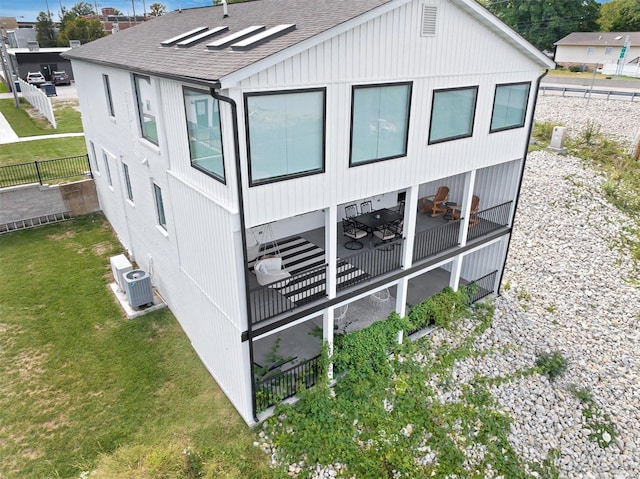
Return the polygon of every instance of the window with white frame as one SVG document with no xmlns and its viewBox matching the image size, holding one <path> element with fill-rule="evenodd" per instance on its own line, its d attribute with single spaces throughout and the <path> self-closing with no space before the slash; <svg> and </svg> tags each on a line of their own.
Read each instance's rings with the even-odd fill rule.
<svg viewBox="0 0 640 479">
<path fill-rule="evenodd" d="M 429 138 L 429 144 L 453 140 L 472 136 L 473 130 L 478 86 L 469 87 L 435 90 L 433 94 Z"/>
<path fill-rule="evenodd" d="M 143 138 L 148 140 L 157 145 L 158 143 L 158 136 L 156 118 L 156 107 L 154 99 L 153 90 L 150 77 L 134 74 L 134 81 L 139 121 Z"/>
<path fill-rule="evenodd" d="M 593 47 L 587 47 L 587 55 L 593 55 L 595 52 L 595 48 Z"/>
<path fill-rule="evenodd" d="M 604 54 L 608 56 L 612 54 L 612 47 L 607 47 L 606 46 Z"/>
<path fill-rule="evenodd" d="M 412 86 L 411 82 L 394 84 L 352 86 L 351 144 L 350 165 L 354 165 L 406 156 L 407 152 L 408 128 Z"/>
<path fill-rule="evenodd" d="M 103 151 L 103 158 L 105 169 L 106 176 L 108 184 L 111 188 L 112 184 L 112 179 L 111 175 L 109 162 L 107 153 Z"/>
<path fill-rule="evenodd" d="M 491 123 L 490 132 L 494 132 L 509 129 L 524 127 L 530 88 L 530 82 L 524 83 L 519 83 L 496 85 Z"/>
<path fill-rule="evenodd" d="M 154 183 L 153 184 L 154 196 L 156 209 L 157 219 L 159 226 L 166 230 L 166 219 L 162 191 L 160 187 Z"/>
<path fill-rule="evenodd" d="M 133 202 L 133 195 L 130 177 L 128 165 L 126 163 L 122 163 L 123 173 L 124 178 L 125 182 L 126 191 L 128 200 L 132 202 Z"/>
<path fill-rule="evenodd" d="M 98 161 L 96 154 L 95 146 L 92 140 L 90 143 L 91 156 L 95 170 L 96 173 L 100 173 Z"/>
<path fill-rule="evenodd" d="M 225 175 L 220 117 L 218 100 L 213 98 L 206 92 L 184 87 L 183 92 L 191 163 L 193 167 L 225 183 Z"/>
<path fill-rule="evenodd" d="M 249 93 L 245 94 L 245 108 L 250 179 L 251 186 L 324 172 L 325 148 L 325 116 L 326 104 L 325 100 L 326 88 L 273 92 Z"/>
<path fill-rule="evenodd" d="M 115 115 L 112 97 L 110 85 L 109 76 L 103 73 L 103 81 L 108 112 L 111 117 L 115 117 Z"/>
</svg>

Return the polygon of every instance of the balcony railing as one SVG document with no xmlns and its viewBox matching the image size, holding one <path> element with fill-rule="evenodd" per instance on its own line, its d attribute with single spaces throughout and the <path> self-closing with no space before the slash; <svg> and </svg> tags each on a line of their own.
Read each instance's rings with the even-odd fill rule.
<svg viewBox="0 0 640 479">
<path fill-rule="evenodd" d="M 257 381 L 255 385 L 256 403 L 256 410 L 259 412 L 264 410 L 280 401 L 294 396 L 303 389 L 311 387 L 315 384 L 321 372 L 320 363 L 321 356 L 317 356 L 293 367 L 271 376 L 268 376 Z"/>
<path fill-rule="evenodd" d="M 325 296 L 326 286 L 326 264 L 319 267 L 294 275 L 289 278 L 250 290 L 252 325 L 296 308 Z"/>
<path fill-rule="evenodd" d="M 497 270 L 471 282 L 468 286 L 468 291 L 470 291 L 470 303 L 474 303 L 487 296 L 494 292 L 495 283 L 495 279 L 498 272 Z"/>
<path fill-rule="evenodd" d="M 472 240 L 490 233 L 491 232 L 503 227 L 508 226 L 510 213 L 511 209 L 512 201 L 510 201 L 481 211 L 471 216 L 470 225 L 467 236 L 468 240 Z"/>
<path fill-rule="evenodd" d="M 458 240 L 460 224 L 460 220 L 455 220 L 438 226 L 416 234 L 414 245 L 413 260 L 416 261 L 433 255 L 437 253 L 454 247 L 459 244 Z"/>
<path fill-rule="evenodd" d="M 405 239 L 398 239 L 390 242 L 381 244 L 372 249 L 356 255 L 350 256 L 345 260 L 341 260 L 338 264 L 338 279 L 336 289 L 339 291 L 359 283 L 366 282 L 374 278 L 398 269 L 402 266 L 402 247 Z M 346 269 L 340 264 L 347 264 Z"/>
</svg>

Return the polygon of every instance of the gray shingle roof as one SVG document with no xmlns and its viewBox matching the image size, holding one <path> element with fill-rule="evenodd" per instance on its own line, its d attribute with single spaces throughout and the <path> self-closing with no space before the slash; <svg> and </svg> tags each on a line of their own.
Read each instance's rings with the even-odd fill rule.
<svg viewBox="0 0 640 479">
<path fill-rule="evenodd" d="M 257 0 L 244 3 L 228 4 L 228 17 L 223 19 L 223 6 L 204 7 L 172 12 L 151 21 L 89 43 L 69 51 L 64 55 L 68 58 L 116 66 L 130 70 L 170 76 L 187 77 L 209 81 L 214 81 L 334 27 L 375 8 L 393 0 Z M 218 51 L 208 51 L 205 44 L 253 25 L 263 25 L 269 28 L 284 23 L 296 23 L 296 30 L 244 51 L 236 51 L 228 47 Z M 189 48 L 161 47 L 159 43 L 198 27 L 228 26 L 229 31 L 204 40 Z"/>
<path fill-rule="evenodd" d="M 622 46 L 624 43 L 626 35 L 629 35 L 631 45 L 640 45 L 640 32 L 573 32 L 555 43 L 555 45 L 573 45 L 596 46 Z M 620 36 L 622 38 L 615 39 Z"/>
</svg>

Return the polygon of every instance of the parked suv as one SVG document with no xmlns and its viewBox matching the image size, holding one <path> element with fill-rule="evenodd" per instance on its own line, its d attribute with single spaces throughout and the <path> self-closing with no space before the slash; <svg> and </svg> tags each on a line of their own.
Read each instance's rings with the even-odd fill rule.
<svg viewBox="0 0 640 479">
<path fill-rule="evenodd" d="M 34 85 L 34 86 L 38 87 L 46 82 L 45 78 L 41 72 L 28 72 L 27 78 L 26 79 L 27 83 Z"/>
<path fill-rule="evenodd" d="M 71 81 L 69 75 L 64 71 L 54 71 L 52 75 L 52 83 L 55 85 L 70 85 Z"/>
</svg>

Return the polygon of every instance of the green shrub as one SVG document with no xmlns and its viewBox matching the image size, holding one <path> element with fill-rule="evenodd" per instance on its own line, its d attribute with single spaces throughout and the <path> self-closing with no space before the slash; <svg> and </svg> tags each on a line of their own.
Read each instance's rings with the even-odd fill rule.
<svg viewBox="0 0 640 479">
<path fill-rule="evenodd" d="M 541 352 L 543 353 L 538 353 L 535 363 L 541 373 L 547 376 L 552 382 L 566 372 L 568 365 L 568 361 L 559 351 L 555 351 L 551 353 Z"/>
</svg>

